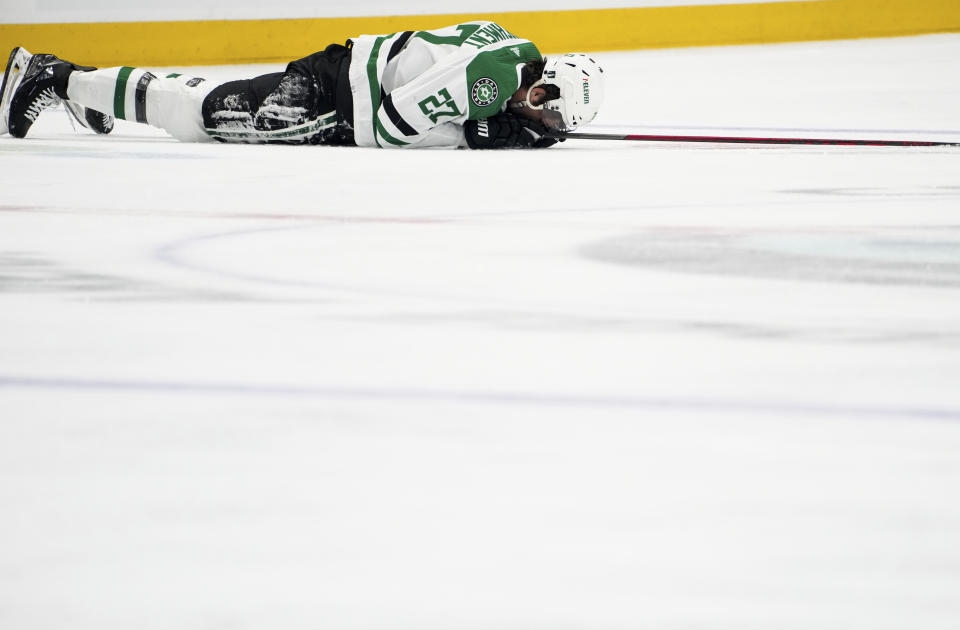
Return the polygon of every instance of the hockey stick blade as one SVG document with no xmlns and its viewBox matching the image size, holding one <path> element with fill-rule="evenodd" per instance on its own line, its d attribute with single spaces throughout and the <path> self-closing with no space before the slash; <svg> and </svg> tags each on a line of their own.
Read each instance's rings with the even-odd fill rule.
<svg viewBox="0 0 960 630">
<path fill-rule="evenodd" d="M 684 135 L 661 135 L 613 134 L 574 132 L 575 133 L 565 133 L 545 134 L 550 138 L 564 139 L 615 140 L 662 142 L 708 143 L 762 144 L 775 145 L 817 145 L 840 146 L 912 147 L 960 146 L 960 142 L 938 141 L 840 139 L 808 138 L 762 137 L 706 136 Z"/>
</svg>

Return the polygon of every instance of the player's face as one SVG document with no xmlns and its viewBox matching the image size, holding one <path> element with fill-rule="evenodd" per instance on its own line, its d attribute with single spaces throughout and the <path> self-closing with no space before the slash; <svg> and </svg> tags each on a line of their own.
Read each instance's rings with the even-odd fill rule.
<svg viewBox="0 0 960 630">
<path fill-rule="evenodd" d="M 517 114 L 539 122 L 549 129 L 555 131 L 566 131 L 566 126 L 560 113 L 554 110 L 540 109 L 533 109 L 522 106 L 517 107 L 512 107 L 510 111 Z"/>
<path fill-rule="evenodd" d="M 539 122 L 551 130 L 558 131 L 564 131 L 566 127 L 559 112 L 541 108 L 535 109 L 524 106 L 527 94 L 525 89 L 520 89 L 510 100 L 510 111 L 517 114 Z M 536 86 L 530 93 L 530 104 L 541 107 L 546 97 L 546 91 Z"/>
</svg>

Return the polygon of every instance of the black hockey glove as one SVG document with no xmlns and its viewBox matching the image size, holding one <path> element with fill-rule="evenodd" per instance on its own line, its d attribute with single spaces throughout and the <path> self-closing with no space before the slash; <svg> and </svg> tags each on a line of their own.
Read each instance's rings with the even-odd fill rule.
<svg viewBox="0 0 960 630">
<path fill-rule="evenodd" d="M 557 143 L 556 139 L 543 137 L 547 130 L 540 122 L 507 112 L 503 112 L 486 119 L 476 120 L 468 120 L 464 125 L 466 142 L 471 149 L 537 148 L 545 148 Z"/>
</svg>

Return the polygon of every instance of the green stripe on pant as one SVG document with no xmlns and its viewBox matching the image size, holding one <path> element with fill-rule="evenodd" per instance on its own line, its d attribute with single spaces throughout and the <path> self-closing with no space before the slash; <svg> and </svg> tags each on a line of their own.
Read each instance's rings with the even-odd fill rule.
<svg viewBox="0 0 960 630">
<path fill-rule="evenodd" d="M 125 113 L 126 86 L 130 76 L 134 69 L 133 67 L 127 67 L 125 66 L 120 68 L 116 81 L 114 96 L 114 117 L 121 119 L 126 119 Z"/>
</svg>

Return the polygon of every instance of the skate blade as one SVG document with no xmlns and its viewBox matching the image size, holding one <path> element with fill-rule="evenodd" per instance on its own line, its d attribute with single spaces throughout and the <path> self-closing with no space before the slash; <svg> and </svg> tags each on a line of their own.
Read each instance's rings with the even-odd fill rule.
<svg viewBox="0 0 960 630">
<path fill-rule="evenodd" d="M 98 134 L 109 134 L 112 130 L 114 126 L 113 117 L 96 112 L 85 107 L 69 101 L 61 101 L 70 117 L 83 128 L 90 130 Z M 103 130 L 98 129 L 93 126 L 88 118 L 90 114 L 101 116 L 103 120 Z"/>
<path fill-rule="evenodd" d="M 33 55 L 21 47 L 16 47 L 11 52 L 0 88 L 0 135 L 7 133 L 9 128 L 10 101 L 20 83 Z"/>
</svg>

